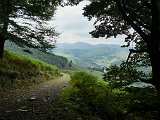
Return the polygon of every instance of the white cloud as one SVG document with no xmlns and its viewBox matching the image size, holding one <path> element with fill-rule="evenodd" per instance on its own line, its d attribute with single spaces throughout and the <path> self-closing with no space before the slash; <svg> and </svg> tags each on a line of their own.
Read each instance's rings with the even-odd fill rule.
<svg viewBox="0 0 160 120">
<path fill-rule="evenodd" d="M 122 36 L 118 36 L 116 39 L 114 38 L 107 39 L 103 38 L 92 38 L 90 34 L 88 33 L 93 30 L 94 30 L 93 24 L 94 20 L 90 21 L 86 20 L 88 19 L 82 15 L 83 11 L 83 7 L 88 3 L 86 2 L 82 2 L 77 6 L 58 7 L 58 8 L 55 15 L 53 19 L 54 19 L 50 24 L 58 27 L 55 28 L 61 33 L 61 34 L 59 38 L 58 40 L 57 38 L 57 42 L 60 43 L 66 42 L 70 43 L 81 42 L 85 42 L 93 44 L 118 44 L 122 45 L 125 44 L 124 41 L 124 37 Z"/>
</svg>

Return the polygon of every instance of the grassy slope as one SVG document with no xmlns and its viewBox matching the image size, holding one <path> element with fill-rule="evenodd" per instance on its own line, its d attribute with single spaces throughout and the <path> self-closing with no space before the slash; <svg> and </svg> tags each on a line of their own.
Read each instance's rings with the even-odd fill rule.
<svg viewBox="0 0 160 120">
<path fill-rule="evenodd" d="M 60 72 L 58 68 L 54 66 L 33 58 L 16 53 L 12 52 L 8 50 L 5 50 L 4 55 L 4 59 L 2 60 L 0 60 L 0 90 L 7 88 L 14 87 L 18 87 L 30 84 L 36 83 L 40 83 L 44 81 L 45 80 L 49 80 L 60 75 Z"/>
<path fill-rule="evenodd" d="M 5 48 L 14 52 L 15 52 L 25 55 L 30 56 L 36 59 L 38 59 L 52 65 L 56 65 L 59 68 L 63 69 L 67 69 L 69 67 L 69 69 L 71 69 L 68 65 L 69 63 L 68 59 L 64 57 L 55 55 L 54 53 L 46 53 L 41 51 L 37 49 L 25 47 L 23 48 L 19 46 L 18 47 L 15 43 L 8 41 L 6 41 L 5 44 Z"/>
</svg>

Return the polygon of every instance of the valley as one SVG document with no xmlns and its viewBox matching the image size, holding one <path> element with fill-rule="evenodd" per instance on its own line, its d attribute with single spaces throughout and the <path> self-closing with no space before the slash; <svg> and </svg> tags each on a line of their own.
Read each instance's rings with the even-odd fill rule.
<svg viewBox="0 0 160 120">
<path fill-rule="evenodd" d="M 125 61 L 127 57 L 129 52 L 128 48 L 123 48 L 119 45 L 109 44 L 100 44 L 94 45 L 86 43 L 81 42 L 73 43 L 57 43 L 55 48 L 52 51 L 52 53 L 45 53 L 33 48 L 31 48 L 31 49 L 25 47 L 26 48 L 19 47 L 13 43 L 12 43 L 8 41 L 5 44 L 5 48 L 11 50 L 15 52 L 18 52 L 25 55 L 31 56 L 37 59 L 39 59 L 50 64 L 55 65 L 60 68 L 63 69 L 75 69 L 84 68 L 84 69 L 88 68 L 89 69 L 101 71 L 104 67 L 108 67 L 111 65 L 115 65 L 113 64 L 119 65 L 123 62 L 121 61 Z M 27 51 L 28 49 L 30 50 L 28 51 Z"/>
<path fill-rule="evenodd" d="M 87 68 L 98 68 L 102 69 L 104 67 L 108 67 L 108 66 L 116 64 L 117 65 L 121 64 L 122 61 L 125 61 L 128 55 L 128 48 L 123 48 L 119 45 L 107 44 L 101 44 L 93 45 L 86 43 L 78 42 L 80 43 L 72 43 L 74 44 L 68 43 L 57 43 L 56 47 L 57 48 L 53 49 L 53 53 L 54 53 L 57 55 L 65 57 L 69 60 L 78 65 Z"/>
</svg>

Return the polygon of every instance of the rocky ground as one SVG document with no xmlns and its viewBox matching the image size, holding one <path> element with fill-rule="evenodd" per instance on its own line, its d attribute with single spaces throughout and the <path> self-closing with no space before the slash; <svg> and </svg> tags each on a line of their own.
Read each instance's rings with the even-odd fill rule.
<svg viewBox="0 0 160 120">
<path fill-rule="evenodd" d="M 62 74 L 64 75 L 60 78 L 46 82 L 42 84 L 30 86 L 26 88 L 26 87 L 21 89 L 13 90 L 3 93 L 5 92 L 0 93 L 0 120 L 49 120 L 53 119 L 49 116 L 53 113 L 52 112 L 53 108 L 54 110 L 54 106 L 53 102 L 57 100 L 56 97 L 57 93 L 64 87 L 66 86 L 70 79 L 70 76 L 67 74 Z"/>
</svg>

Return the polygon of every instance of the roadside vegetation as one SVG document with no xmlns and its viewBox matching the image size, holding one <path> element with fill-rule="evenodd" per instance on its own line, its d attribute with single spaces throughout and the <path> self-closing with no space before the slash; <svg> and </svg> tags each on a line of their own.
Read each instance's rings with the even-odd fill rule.
<svg viewBox="0 0 160 120">
<path fill-rule="evenodd" d="M 42 82 L 49 80 L 51 80 L 59 76 L 60 75 L 60 71 L 59 70 L 56 66 L 50 65 L 46 63 L 28 56 L 24 56 L 24 55 L 12 52 L 8 50 L 5 50 L 4 54 L 4 58 L 0 60 L 0 90 L 4 90 L 8 88 L 13 88 L 25 86 L 29 84 L 41 83 Z"/>
<path fill-rule="evenodd" d="M 76 71 L 71 74 L 71 80 L 69 86 L 62 90 L 58 97 L 58 99 L 56 103 L 54 103 L 54 108 L 52 116 L 52 118 L 59 120 L 76 120 L 74 119 L 83 120 L 137 120 L 149 120 L 153 119 L 153 120 L 157 119 L 157 114 L 156 107 L 158 100 L 156 96 L 155 89 L 151 87 L 141 87 L 143 88 L 135 87 L 131 87 L 119 88 L 115 87 L 115 88 L 111 87 L 110 82 L 108 81 L 102 81 L 104 80 L 98 78 L 91 74 L 83 71 Z"/>
</svg>

